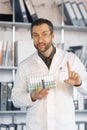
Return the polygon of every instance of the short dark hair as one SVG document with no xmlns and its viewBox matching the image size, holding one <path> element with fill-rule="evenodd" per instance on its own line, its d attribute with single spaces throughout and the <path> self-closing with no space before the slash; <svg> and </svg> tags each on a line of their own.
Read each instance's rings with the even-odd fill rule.
<svg viewBox="0 0 87 130">
<path fill-rule="evenodd" d="M 45 23 L 46 24 L 48 25 L 51 33 L 53 33 L 53 29 L 54 30 L 52 22 L 50 20 L 42 18 L 38 18 L 38 19 L 34 21 L 31 25 L 31 37 L 32 35 L 32 30 L 34 26 L 37 26 Z"/>
</svg>

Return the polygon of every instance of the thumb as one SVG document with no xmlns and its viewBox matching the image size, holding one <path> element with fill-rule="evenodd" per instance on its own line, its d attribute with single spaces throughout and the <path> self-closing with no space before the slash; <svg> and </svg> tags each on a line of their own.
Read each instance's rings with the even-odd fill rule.
<svg viewBox="0 0 87 130">
<path fill-rule="evenodd" d="M 72 84 L 71 85 L 73 84 L 71 80 L 69 79 L 65 79 L 64 82 L 68 84 Z"/>
</svg>

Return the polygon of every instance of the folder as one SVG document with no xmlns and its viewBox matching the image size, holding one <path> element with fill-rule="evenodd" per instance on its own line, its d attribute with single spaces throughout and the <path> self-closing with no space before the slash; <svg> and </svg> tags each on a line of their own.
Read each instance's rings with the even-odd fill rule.
<svg viewBox="0 0 87 130">
<path fill-rule="evenodd" d="M 87 11 L 84 4 L 82 3 L 84 2 L 80 2 L 79 4 L 78 2 L 78 7 L 82 16 L 83 19 L 86 26 L 87 26 Z"/>
<path fill-rule="evenodd" d="M 64 12 L 68 22 L 69 22 L 70 25 L 76 25 L 74 26 L 78 25 L 76 23 L 76 16 L 71 5 L 69 1 L 63 3 L 64 7 Z"/>
<path fill-rule="evenodd" d="M 76 2 L 72 2 L 71 5 L 76 16 L 77 21 L 76 19 L 76 25 L 79 26 L 85 26 L 85 24 L 82 16 L 80 12 Z"/>
</svg>

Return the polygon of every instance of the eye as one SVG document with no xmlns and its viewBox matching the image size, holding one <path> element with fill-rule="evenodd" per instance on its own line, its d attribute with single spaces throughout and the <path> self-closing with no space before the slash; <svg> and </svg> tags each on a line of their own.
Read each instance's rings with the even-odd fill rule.
<svg viewBox="0 0 87 130">
<path fill-rule="evenodd" d="M 50 35 L 47 33 L 43 33 L 42 37 L 43 36 L 45 38 L 46 38 Z"/>
<path fill-rule="evenodd" d="M 33 34 L 32 37 L 34 38 L 38 38 L 38 35 L 37 34 Z"/>
</svg>

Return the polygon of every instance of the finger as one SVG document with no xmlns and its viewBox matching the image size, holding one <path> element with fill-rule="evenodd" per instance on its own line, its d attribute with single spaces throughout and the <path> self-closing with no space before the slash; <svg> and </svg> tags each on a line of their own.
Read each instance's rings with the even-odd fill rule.
<svg viewBox="0 0 87 130">
<path fill-rule="evenodd" d="M 50 89 L 44 88 L 46 89 L 42 89 L 42 91 L 40 93 L 45 95 L 48 94 L 48 90 Z"/>
<path fill-rule="evenodd" d="M 70 79 L 67 79 L 63 81 L 68 84 L 73 85 L 75 84 L 75 81 Z"/>
<path fill-rule="evenodd" d="M 71 77 L 71 78 L 75 80 L 75 78 L 76 80 L 78 76 L 76 72 L 73 71 Z"/>
<path fill-rule="evenodd" d="M 80 76 L 76 73 L 75 72 L 74 79 L 76 80 L 80 79 Z"/>
<path fill-rule="evenodd" d="M 68 75 L 70 78 L 70 74 L 71 70 L 69 62 L 67 60 L 67 65 Z"/>
<path fill-rule="evenodd" d="M 71 71 L 70 74 L 69 78 L 73 79 L 74 80 L 78 78 L 78 74 L 74 71 Z"/>
<path fill-rule="evenodd" d="M 40 93 L 42 90 L 42 88 L 38 88 L 36 91 L 36 93 Z"/>
</svg>

